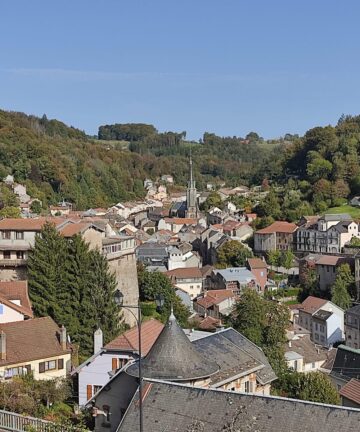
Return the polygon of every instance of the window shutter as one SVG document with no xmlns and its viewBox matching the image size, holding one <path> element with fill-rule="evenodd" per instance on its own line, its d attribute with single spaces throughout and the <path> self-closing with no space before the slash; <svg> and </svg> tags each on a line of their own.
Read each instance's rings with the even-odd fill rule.
<svg viewBox="0 0 360 432">
<path fill-rule="evenodd" d="M 114 370 L 118 369 L 118 359 L 116 358 L 112 358 L 112 370 Z"/>
<path fill-rule="evenodd" d="M 58 359 L 58 368 L 59 370 L 64 368 L 64 359 L 60 358 L 62 359 Z"/>
<path fill-rule="evenodd" d="M 27 374 L 31 373 L 31 366 L 32 365 L 29 364 L 25 365 L 26 371 L 27 369 Z"/>
<path fill-rule="evenodd" d="M 92 385 L 87 385 L 86 390 L 87 388 L 87 400 L 91 399 L 92 395 Z"/>
<path fill-rule="evenodd" d="M 45 362 L 40 362 L 39 365 L 39 373 L 44 373 L 45 371 Z"/>
</svg>

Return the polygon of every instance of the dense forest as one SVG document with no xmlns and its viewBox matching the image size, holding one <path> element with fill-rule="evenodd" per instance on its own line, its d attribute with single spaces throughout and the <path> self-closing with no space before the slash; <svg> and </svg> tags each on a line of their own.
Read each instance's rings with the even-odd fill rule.
<svg viewBox="0 0 360 432">
<path fill-rule="evenodd" d="M 253 131 L 244 137 L 221 137 L 207 131 L 199 142 L 186 141 L 186 132 L 158 132 L 155 126 L 139 123 L 107 125 L 100 126 L 98 137 L 89 137 L 82 131 L 56 120 L 49 120 L 45 115 L 41 118 L 20 113 L 0 111 L 0 179 L 12 173 L 17 181 L 26 184 L 30 195 L 41 199 L 45 205 L 56 203 L 63 199 L 73 202 L 77 209 L 106 206 L 119 201 L 144 197 L 143 180 L 147 177 L 155 179 L 164 174 L 174 174 L 176 184 L 185 186 L 188 178 L 188 156 L 191 149 L 193 155 L 195 176 L 199 189 L 204 188 L 207 181 L 218 183 L 225 181 L 228 186 L 243 184 L 250 186 L 264 182 L 273 186 L 274 193 L 259 211 L 265 216 L 278 217 L 278 212 L 288 219 L 293 219 L 300 206 L 308 213 L 322 211 L 331 206 L 340 204 L 350 195 L 360 193 L 360 116 L 342 116 L 336 126 L 316 127 L 310 130 L 302 137 L 288 134 L 276 140 L 265 140 Z"/>
</svg>

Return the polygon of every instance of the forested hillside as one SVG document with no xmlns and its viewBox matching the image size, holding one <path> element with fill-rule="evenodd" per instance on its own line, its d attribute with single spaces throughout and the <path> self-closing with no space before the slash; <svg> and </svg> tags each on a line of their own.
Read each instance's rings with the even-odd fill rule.
<svg viewBox="0 0 360 432">
<path fill-rule="evenodd" d="M 120 124 L 100 126 L 98 140 L 88 136 L 83 132 L 56 120 L 48 120 L 45 115 L 41 118 L 20 113 L 0 111 L 0 178 L 13 173 L 16 181 L 26 183 L 30 196 L 40 198 L 46 206 L 63 199 L 73 202 L 77 209 L 106 206 L 119 201 L 144 197 L 143 180 L 147 177 L 154 179 L 163 174 L 173 174 L 177 184 L 185 186 L 188 178 L 188 156 L 191 149 L 193 155 L 195 175 L 199 189 L 204 188 L 207 181 L 226 181 L 227 185 L 234 186 L 241 183 L 248 185 L 260 184 L 266 178 L 275 188 L 277 201 L 260 209 L 265 215 L 279 217 L 276 212 L 289 219 L 293 219 L 300 208 L 309 213 L 322 211 L 330 206 L 341 204 L 349 195 L 360 193 L 360 117 L 342 116 L 336 126 L 316 127 L 310 130 L 302 137 L 288 134 L 278 140 L 266 141 L 253 132 L 244 137 L 220 137 L 212 133 L 205 132 L 201 141 L 195 142 L 186 141 L 186 132 L 158 132 L 153 125 L 139 124 Z"/>
</svg>

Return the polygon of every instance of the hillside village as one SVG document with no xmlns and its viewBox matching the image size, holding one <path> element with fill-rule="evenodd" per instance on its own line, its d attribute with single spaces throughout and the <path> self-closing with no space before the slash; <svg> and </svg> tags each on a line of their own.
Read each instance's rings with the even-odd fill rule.
<svg viewBox="0 0 360 432">
<path fill-rule="evenodd" d="M 97 431 L 133 431 L 138 421 L 139 390 L 146 419 L 146 431 L 158 431 L 156 410 L 162 410 L 162 420 L 172 431 L 179 420 L 173 411 L 173 405 L 188 413 L 179 431 L 206 430 L 219 431 L 219 425 L 240 420 L 251 427 L 261 428 L 266 421 L 268 431 L 278 431 L 281 409 L 298 413 L 291 426 L 292 431 L 303 431 L 307 410 L 314 411 L 323 431 L 340 428 L 342 417 L 348 418 L 349 431 L 357 430 L 360 417 L 353 408 L 360 408 L 360 327 L 360 234 L 358 222 L 347 214 L 304 215 L 295 223 L 277 220 L 262 228 L 257 227 L 256 204 L 252 209 L 238 208 L 233 197 L 261 202 L 269 193 L 268 188 L 224 187 L 214 190 L 210 183 L 204 192 L 197 191 L 190 155 L 188 188 L 183 192 L 170 193 L 167 188 L 174 183 L 173 177 L 167 174 L 156 180 L 144 179 L 147 196 L 143 201 L 117 203 L 109 207 L 76 211 L 70 202 L 63 201 L 45 211 L 27 194 L 26 187 L 9 175 L 2 181 L 19 199 L 19 218 L 6 217 L 0 220 L 0 379 L 5 385 L 30 375 L 37 381 L 67 380 L 72 383 L 72 415 L 76 420 L 78 412 L 87 413 L 86 428 Z M 63 322 L 56 322 L 53 316 L 34 314 L 36 282 L 30 262 L 48 226 L 69 245 L 81 238 L 89 251 L 97 251 L 105 259 L 107 271 L 113 275 L 119 306 L 118 320 L 122 327 L 114 339 L 105 341 L 100 322 L 94 322 L 90 335 L 91 355 L 75 340 Z M 278 340 L 284 369 L 305 377 L 312 373 L 325 377 L 330 393 L 319 399 L 315 390 L 307 396 L 279 399 L 274 394 L 292 396 L 281 383 L 283 371 L 276 366 L 266 345 L 255 344 L 247 332 L 251 322 L 241 324 L 241 314 L 252 300 L 284 316 L 284 338 Z M 146 294 L 149 283 L 169 286 L 174 298 L 165 310 L 163 295 Z M 195 416 L 203 403 L 216 404 L 219 413 L 211 420 Z M 344 408 L 316 404 L 330 400 L 336 401 Z M 125 306 L 141 307 L 142 317 Z M 143 358 L 139 389 L 138 358 Z M 305 430 L 314 431 L 318 428 L 309 423 Z M 185 401 L 197 398 L 198 404 L 190 405 Z M 180 323 L 178 312 L 185 313 Z M 230 409 L 229 400 L 236 402 Z M 155 405 L 150 408 L 150 397 Z"/>
</svg>

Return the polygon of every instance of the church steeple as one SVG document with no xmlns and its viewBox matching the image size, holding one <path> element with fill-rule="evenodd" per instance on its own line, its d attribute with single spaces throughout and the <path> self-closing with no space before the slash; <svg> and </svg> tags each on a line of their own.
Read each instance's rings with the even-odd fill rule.
<svg viewBox="0 0 360 432">
<path fill-rule="evenodd" d="M 195 181 L 193 175 L 193 168 L 192 159 L 191 148 L 190 150 L 189 166 L 190 170 L 190 178 L 188 184 L 187 192 L 186 207 L 186 217 L 191 218 L 195 218 L 198 216 L 197 197 L 197 193 Z"/>
</svg>

